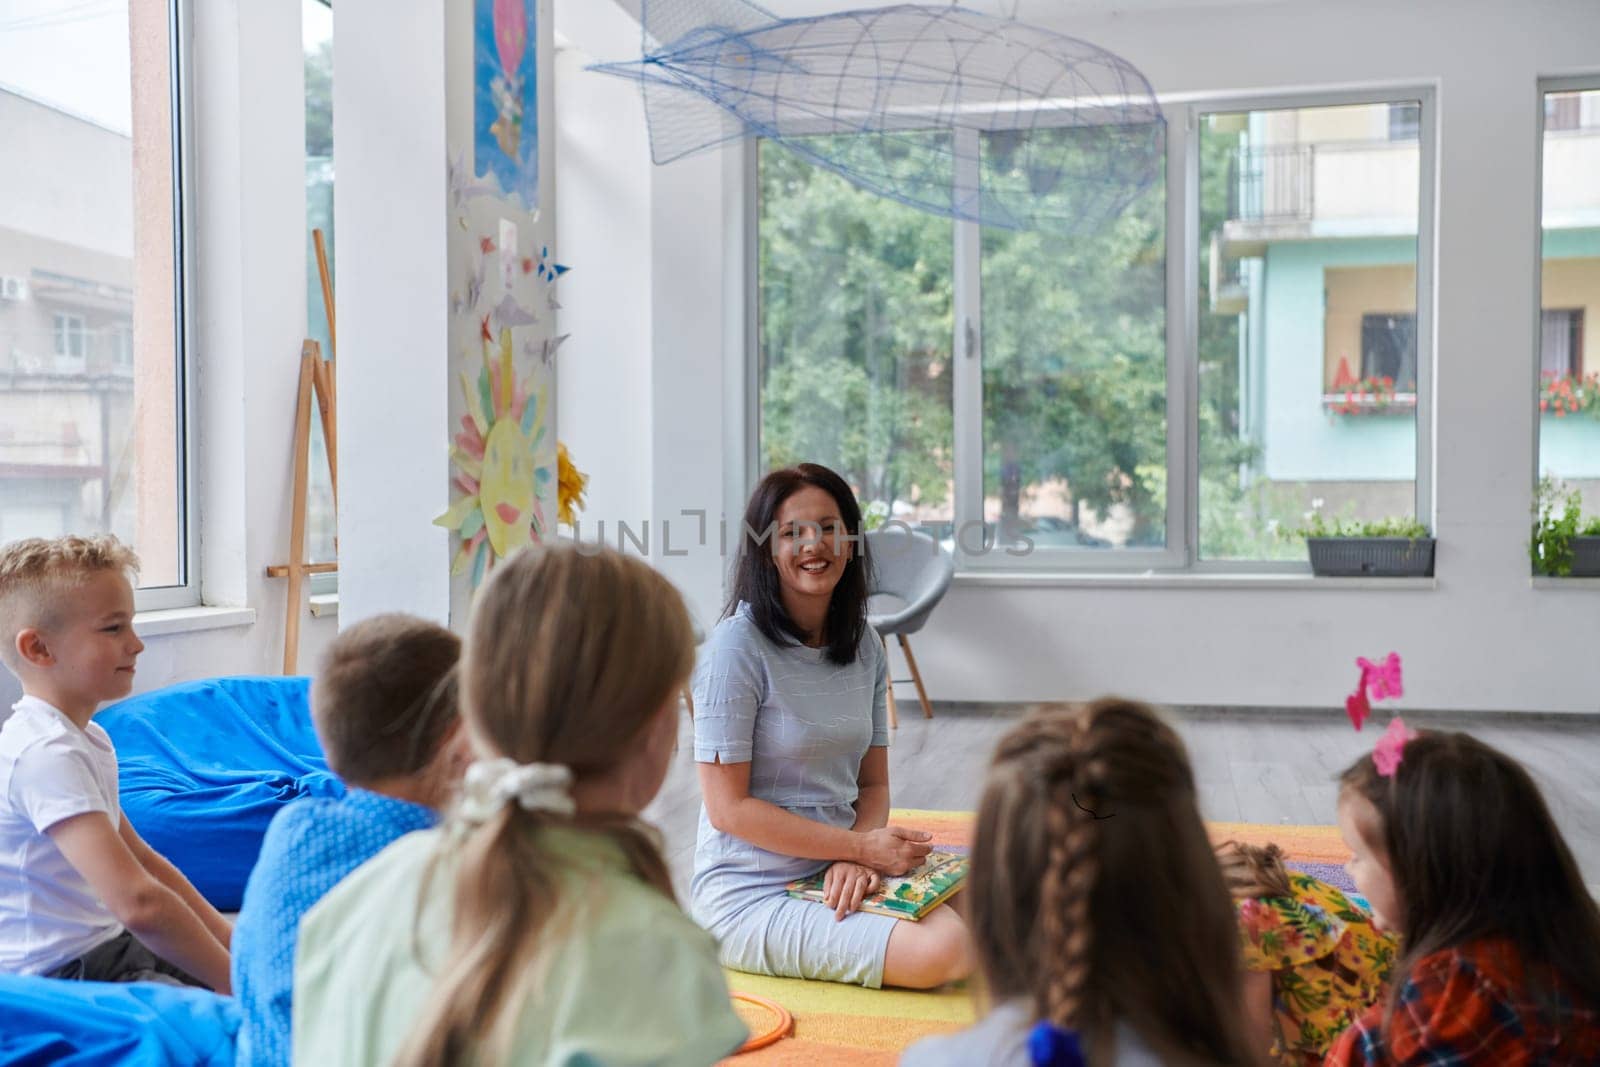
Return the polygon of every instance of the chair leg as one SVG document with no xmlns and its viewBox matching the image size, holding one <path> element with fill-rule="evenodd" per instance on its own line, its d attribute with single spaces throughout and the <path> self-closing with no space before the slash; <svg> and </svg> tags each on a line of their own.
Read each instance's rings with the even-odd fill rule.
<svg viewBox="0 0 1600 1067">
<path fill-rule="evenodd" d="M 913 680 L 917 690 L 925 718 L 929 719 L 933 718 L 931 703 L 928 697 L 907 637 L 907 635 L 896 635 L 911 671 Z"/>
<path fill-rule="evenodd" d="M 886 664 L 886 682 L 887 706 L 890 729 L 897 729 L 898 723 L 897 705 L 894 690 L 893 671 L 887 668 L 888 658 L 887 638 L 880 636 L 883 646 Z"/>
</svg>

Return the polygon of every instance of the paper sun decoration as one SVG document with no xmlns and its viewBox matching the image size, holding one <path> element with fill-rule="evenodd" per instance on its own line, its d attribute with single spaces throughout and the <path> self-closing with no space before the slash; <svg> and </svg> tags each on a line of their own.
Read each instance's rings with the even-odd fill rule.
<svg viewBox="0 0 1600 1067">
<path fill-rule="evenodd" d="M 464 373 L 460 378 L 467 409 L 449 452 L 456 470 L 452 481 L 465 495 L 433 523 L 459 533 L 462 543 L 451 567 L 452 576 L 469 572 L 475 589 L 494 562 L 542 540 L 547 524 L 539 504 L 539 490 L 555 476 L 550 466 L 536 462 L 547 432 L 547 391 L 531 391 L 528 381 L 515 378 L 511 330 L 504 327 L 499 331 L 498 360 L 485 340 L 483 363 L 475 384 Z"/>
</svg>

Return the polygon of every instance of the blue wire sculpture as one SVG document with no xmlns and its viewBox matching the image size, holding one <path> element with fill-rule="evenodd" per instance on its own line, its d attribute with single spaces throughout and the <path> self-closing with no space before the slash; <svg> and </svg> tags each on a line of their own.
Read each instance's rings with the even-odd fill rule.
<svg viewBox="0 0 1600 1067">
<path fill-rule="evenodd" d="M 1072 234 L 1094 231 L 1121 212 L 1163 174 L 1165 121 L 1148 80 L 1127 61 L 1093 44 L 1035 26 L 958 7 L 904 5 L 783 20 L 747 0 L 642 0 L 643 58 L 592 66 L 592 70 L 636 80 L 642 89 L 654 161 L 660 165 L 740 138 L 768 138 L 869 191 L 942 215 L 992 226 Z"/>
</svg>

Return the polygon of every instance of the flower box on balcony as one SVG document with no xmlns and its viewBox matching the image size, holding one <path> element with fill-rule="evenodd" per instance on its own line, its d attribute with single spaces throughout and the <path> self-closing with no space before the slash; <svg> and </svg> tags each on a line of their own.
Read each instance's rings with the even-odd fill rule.
<svg viewBox="0 0 1600 1067">
<path fill-rule="evenodd" d="M 1326 413 L 1340 415 L 1372 415 L 1409 413 L 1415 410 L 1418 396 L 1413 392 L 1352 392 L 1326 393 L 1322 396 L 1322 404 Z"/>
</svg>

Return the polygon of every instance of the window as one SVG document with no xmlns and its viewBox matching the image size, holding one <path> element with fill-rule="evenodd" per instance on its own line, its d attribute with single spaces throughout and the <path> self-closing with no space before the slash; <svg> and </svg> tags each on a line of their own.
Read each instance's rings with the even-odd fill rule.
<svg viewBox="0 0 1600 1067">
<path fill-rule="evenodd" d="M 81 316 L 57 313 L 54 317 L 54 351 L 59 360 L 75 361 L 81 364 L 85 358 L 87 349 L 85 323 Z"/>
<path fill-rule="evenodd" d="M 1427 247 L 1431 211 L 1422 201 L 1432 163 L 1427 100 L 1374 98 L 1278 107 L 1197 107 L 1199 200 L 1197 484 L 1197 559 L 1228 564 L 1304 559 L 1304 543 L 1287 535 L 1318 510 L 1331 519 L 1364 520 L 1429 515 L 1424 405 L 1429 325 L 1424 315 L 1428 263 L 1418 250 Z"/>
<path fill-rule="evenodd" d="M 1542 376 L 1559 377 L 1581 377 L 1583 348 L 1583 308 L 1573 309 L 1545 310 L 1541 312 L 1540 370 Z"/>
<path fill-rule="evenodd" d="M 1586 519 L 1600 515 L 1600 346 L 1590 325 L 1600 313 L 1600 187 L 1593 177 L 1600 169 L 1600 78 L 1545 83 L 1542 113 L 1541 193 L 1542 245 L 1539 311 L 1536 336 L 1539 422 L 1538 475 L 1555 479 L 1562 493 L 1576 489 L 1582 501 Z"/>
<path fill-rule="evenodd" d="M 759 329 L 760 457 L 763 472 L 806 460 L 827 465 L 849 480 L 865 508 L 872 505 L 909 524 L 933 523 L 942 536 L 953 537 L 954 503 L 952 358 L 953 272 L 952 221 L 867 193 L 768 140 L 758 146 L 760 256 L 758 270 Z"/>
<path fill-rule="evenodd" d="M 1384 382 L 1401 391 L 1415 393 L 1417 376 L 1416 317 L 1414 313 L 1365 313 L 1362 318 L 1361 348 L 1362 378 Z"/>
<path fill-rule="evenodd" d="M 1579 129 L 1582 123 L 1582 94 L 1574 92 L 1567 93 L 1549 93 L 1545 95 L 1544 122 L 1546 131 L 1562 131 Z"/>
<path fill-rule="evenodd" d="M 1060 563 L 1071 552 L 1164 551 L 1167 546 L 1167 386 L 1165 185 L 1159 178 L 1115 220 L 1083 236 L 1057 237 L 1036 231 L 983 230 L 981 242 L 983 517 L 998 532 L 997 548 L 1013 551 L 1031 545 L 1035 553 Z M 986 555 L 984 562 L 1015 561 L 1003 553 Z"/>
<path fill-rule="evenodd" d="M 186 471 L 179 111 L 178 16 L 166 4 L 119 1 L 76 5 L 71 18 L 60 18 L 47 0 L 18 0 L 8 12 L 0 43 L 0 123 L 7 144 L 27 145 L 28 157 L 0 169 L 0 276 L 8 280 L 0 299 L 0 443 L 0 538 L 112 531 L 135 548 L 142 560 L 138 604 L 143 609 L 196 603 Z"/>
<path fill-rule="evenodd" d="M 111 368 L 118 373 L 131 373 L 134 359 L 133 339 L 131 329 L 124 326 L 116 326 L 106 330 L 106 342 L 110 355 Z"/>
<path fill-rule="evenodd" d="M 943 218 L 864 192 L 770 141 L 757 148 L 759 439 L 762 470 L 809 459 L 834 466 L 881 514 L 931 532 L 968 565 L 1082 565 L 1094 557 L 1152 564 L 1170 550 L 1167 499 L 1166 191 L 1160 174 L 1121 217 L 1094 233 L 1070 238 L 989 228 Z M 982 133 L 978 151 L 1023 160 L 1012 135 Z M 1096 132 L 1066 127 L 1033 136 L 1092 137 Z M 971 481 L 958 492 L 958 468 L 965 463 Z M 958 268 L 955 248 L 968 247 Z"/>
<path fill-rule="evenodd" d="M 1287 535 L 1315 508 L 1351 520 L 1429 515 L 1426 388 L 1431 325 L 1420 294 L 1430 285 L 1431 205 L 1424 200 L 1433 163 L 1430 97 L 1419 93 L 1311 98 L 1264 108 L 1251 102 L 1193 107 L 1195 122 L 1168 124 L 1167 169 L 1107 227 L 1070 239 L 938 219 L 868 195 L 766 142 L 760 143 L 756 206 L 758 426 L 763 470 L 807 458 L 840 466 L 866 501 L 909 523 L 929 522 L 966 568 L 1304 568 L 1305 545 Z M 1194 243 L 1193 258 L 1168 256 L 1170 234 L 1186 231 Z M 1170 329 L 1187 298 L 1197 303 L 1192 329 Z M 1399 118 L 1413 124 L 1410 138 L 1390 139 Z"/>
<path fill-rule="evenodd" d="M 1415 102 L 1390 103 L 1388 110 L 1388 139 L 1392 141 L 1415 141 L 1419 138 L 1420 118 L 1420 105 Z"/>
<path fill-rule="evenodd" d="M 301 0 L 305 95 L 305 133 L 307 337 L 317 341 L 325 360 L 334 356 L 312 231 L 320 228 L 324 233 L 331 275 L 334 254 L 333 201 L 334 179 L 332 129 L 333 23 L 329 0 Z M 313 419 L 308 486 L 306 553 L 311 561 L 324 562 L 336 559 L 336 513 L 326 447 L 320 419 Z M 311 586 L 315 592 L 332 592 L 337 586 L 337 575 L 314 575 Z"/>
</svg>

